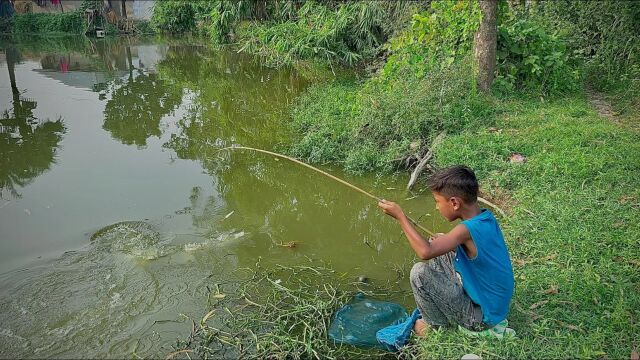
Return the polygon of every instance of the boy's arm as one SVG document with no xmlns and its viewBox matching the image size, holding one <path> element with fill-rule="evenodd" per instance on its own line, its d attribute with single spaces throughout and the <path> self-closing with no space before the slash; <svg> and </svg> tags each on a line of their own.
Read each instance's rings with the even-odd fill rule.
<svg viewBox="0 0 640 360">
<path fill-rule="evenodd" d="M 421 260 L 429 260 L 453 250 L 459 245 L 471 239 L 467 229 L 464 225 L 460 224 L 448 233 L 434 237 L 431 242 L 423 238 L 411 223 L 402 210 L 397 204 L 384 200 L 378 203 L 385 213 L 395 218 L 399 223 L 408 240 L 410 245 Z"/>
</svg>

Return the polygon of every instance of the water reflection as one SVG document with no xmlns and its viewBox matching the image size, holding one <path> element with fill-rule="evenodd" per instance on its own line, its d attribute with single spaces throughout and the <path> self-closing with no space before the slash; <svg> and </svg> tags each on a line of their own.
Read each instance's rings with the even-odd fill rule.
<svg viewBox="0 0 640 360">
<path fill-rule="evenodd" d="M 114 138 L 128 145 L 134 144 L 140 146 L 146 146 L 148 138 L 152 136 L 161 137 L 160 121 L 163 117 L 173 111 L 180 105 L 182 98 L 182 90 L 178 87 L 163 80 L 156 74 L 145 72 L 139 69 L 132 68 L 129 75 L 125 80 L 117 79 L 110 86 L 110 97 L 105 106 L 104 112 L 105 116 L 103 128 L 111 133 Z"/>
<path fill-rule="evenodd" d="M 234 143 L 247 144 L 257 147 L 272 147 L 285 139 L 288 135 L 284 122 L 287 117 L 287 105 L 309 84 L 309 80 L 298 75 L 292 70 L 275 70 L 262 68 L 253 58 L 246 55 L 227 51 L 215 51 L 201 47 L 174 47 L 169 50 L 166 58 L 157 65 L 161 76 L 185 88 L 190 100 L 186 109 L 186 113 L 177 123 L 178 128 L 165 147 L 172 149 L 183 159 L 198 159 L 209 170 L 216 165 L 217 149 Z"/>
<path fill-rule="evenodd" d="M 26 261 L 16 266 L 29 269 L 0 274 L 0 357 L 101 357 L 162 356 L 169 352 L 165 345 L 189 333 L 191 326 L 180 313 L 198 319 L 207 311 L 208 287 L 233 281 L 233 270 L 253 266 L 259 261 L 265 266 L 327 264 L 338 271 L 340 281 L 350 281 L 362 274 L 379 284 L 399 280 L 413 256 L 394 223 L 385 218 L 368 198 L 324 177 L 293 164 L 255 153 L 219 151 L 232 143 L 273 150 L 290 138 L 286 125 L 288 106 L 313 81 L 292 69 L 274 70 L 261 67 L 256 59 L 239 53 L 171 40 L 89 40 L 82 38 L 17 42 L 17 53 L 6 52 L 13 104 L 3 117 L 1 178 L 5 187 L 31 195 L 0 208 L 0 260 L 6 261 L 14 254 L 30 253 L 31 259 L 42 254 L 43 244 L 51 244 L 57 255 L 39 267 Z M 89 240 L 95 230 L 124 221 L 141 221 L 152 224 L 159 234 L 149 247 L 132 232 L 123 232 L 133 242 L 124 247 Z M 370 177 L 350 178 L 353 183 L 388 199 L 404 199 L 403 180 Z M 19 95 L 18 86 L 48 94 L 49 100 L 41 95 L 37 116 L 65 114 L 63 121 L 38 122 L 34 117 L 35 101 Z M 52 167 L 64 132 L 65 144 L 60 163 L 37 183 L 42 186 L 23 186 L 40 172 Z M 425 202 L 404 204 L 409 211 L 425 213 Z M 21 56 L 30 60 L 16 73 L 15 65 Z M 148 253 L 160 244 L 163 248 L 153 257 Z M 28 86 L 20 82 L 23 77 L 33 81 Z M 27 214 L 24 209 L 40 209 Z M 281 246 L 293 242 L 295 247 Z"/>
<path fill-rule="evenodd" d="M 17 188 L 25 186 L 36 177 L 49 169 L 55 161 L 56 152 L 65 130 L 62 120 L 52 121 L 40 121 L 32 114 L 38 103 L 34 100 L 22 97 L 18 88 L 15 73 L 15 65 L 21 61 L 21 54 L 15 46 L 9 46 L 5 51 L 12 95 L 12 111 L 6 110 L 0 117 L 0 151 L 3 155 L 0 159 L 0 194 L 3 198 L 7 193 L 14 197 L 20 196 Z"/>
</svg>

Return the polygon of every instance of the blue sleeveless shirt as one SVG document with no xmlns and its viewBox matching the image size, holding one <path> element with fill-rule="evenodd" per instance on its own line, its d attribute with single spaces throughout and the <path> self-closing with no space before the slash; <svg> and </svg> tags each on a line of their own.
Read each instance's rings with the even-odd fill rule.
<svg viewBox="0 0 640 360">
<path fill-rule="evenodd" d="M 474 303 L 478 304 L 481 308 L 483 313 L 483 323 L 490 325 L 495 325 L 507 317 L 514 287 L 514 282 L 512 266 L 509 255 L 502 233 L 494 216 L 488 209 L 482 209 L 481 213 L 472 218 L 461 222 L 468 230 L 477 249 L 477 257 L 470 259 L 461 245 L 457 246 L 454 267 L 462 279 L 464 289 Z"/>
</svg>

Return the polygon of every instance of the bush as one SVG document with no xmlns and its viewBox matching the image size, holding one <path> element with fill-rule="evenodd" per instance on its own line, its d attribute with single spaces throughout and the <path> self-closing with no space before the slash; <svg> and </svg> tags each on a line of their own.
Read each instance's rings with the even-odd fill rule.
<svg viewBox="0 0 640 360">
<path fill-rule="evenodd" d="M 640 2 L 632 1 L 601 0 L 595 1 L 570 0 L 547 1 L 541 9 L 538 17 L 550 28 L 561 33 L 566 37 L 571 51 L 574 56 L 584 61 L 589 79 L 595 85 L 601 89 L 605 89 L 608 84 L 617 82 L 622 78 L 637 77 L 638 73 L 632 74 L 634 64 L 638 64 L 640 47 Z"/>
<path fill-rule="evenodd" d="M 160 0 L 155 3 L 151 23 L 159 30 L 171 33 L 179 33 L 199 31 L 200 28 L 197 26 L 209 21 L 211 11 L 215 4 L 215 2 L 203 1 Z"/>
<path fill-rule="evenodd" d="M 75 11 L 64 13 L 36 13 L 16 14 L 13 19 L 13 33 L 19 34 L 24 33 L 41 33 L 45 34 L 58 33 L 63 33 L 82 34 L 85 30 L 85 22 L 80 12 Z"/>
<path fill-rule="evenodd" d="M 515 90 L 546 94 L 577 90 L 580 84 L 580 73 L 577 67 L 571 65 L 565 42 L 555 35 L 547 33 L 537 22 L 525 19 L 517 19 L 501 24 L 498 29 L 497 69 L 494 87 L 498 92 L 505 93 Z"/>
<path fill-rule="evenodd" d="M 347 64 L 353 64 L 364 58 L 370 58 L 377 54 L 379 46 L 385 41 L 383 26 L 387 13 L 382 2 L 354 2 L 342 4 L 334 8 L 308 0 L 298 10 L 294 19 L 281 22 L 267 22 L 260 24 L 255 24 L 239 29 L 239 36 L 241 44 L 241 50 L 265 56 L 269 62 L 278 65 L 284 63 L 290 63 L 295 59 L 303 59 L 318 58 L 341 62 Z"/>
<path fill-rule="evenodd" d="M 390 76 L 399 69 L 406 70 L 410 67 L 418 76 L 422 76 L 433 68 L 441 65 L 448 66 L 466 57 L 472 48 L 474 34 L 480 24 L 480 13 L 477 1 L 459 0 L 455 2 L 439 1 L 432 2 L 430 10 L 413 15 L 413 19 L 409 28 L 389 41 L 388 49 L 392 52 L 383 68 L 383 75 Z"/>
<path fill-rule="evenodd" d="M 362 86 L 337 84 L 322 85 L 314 88 L 304 95 L 293 111 L 293 128 L 303 136 L 298 144 L 294 145 L 291 151 L 294 155 L 310 162 L 337 162 L 342 164 L 347 171 L 358 173 L 366 171 L 389 171 L 405 166 L 415 153 L 425 148 L 436 135 L 443 131 L 455 133 L 481 122 L 490 123 L 493 113 L 486 99 L 473 91 L 473 81 L 470 60 L 459 63 L 433 70 L 423 77 L 416 76 L 409 68 L 400 72 L 392 79 L 374 78 Z"/>
<path fill-rule="evenodd" d="M 138 34 L 152 34 L 156 33 L 156 29 L 153 26 L 150 21 L 146 20 L 140 20 L 142 21 L 137 21 L 135 24 L 135 33 Z"/>
</svg>

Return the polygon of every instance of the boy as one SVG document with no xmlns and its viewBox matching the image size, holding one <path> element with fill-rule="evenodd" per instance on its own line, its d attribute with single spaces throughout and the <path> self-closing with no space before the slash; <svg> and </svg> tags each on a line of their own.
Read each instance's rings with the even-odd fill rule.
<svg viewBox="0 0 640 360">
<path fill-rule="evenodd" d="M 428 179 L 428 185 L 436 202 L 436 208 L 448 221 L 463 220 L 447 234 L 438 234 L 427 241 L 418 233 L 397 204 L 382 199 L 378 205 L 384 212 L 397 220 L 408 239 L 409 243 L 420 259 L 431 261 L 415 263 L 411 271 L 410 280 L 415 299 L 422 317 L 413 327 L 417 335 L 423 336 L 428 328 L 452 325 L 458 325 L 476 334 L 501 336 L 508 330 L 506 319 L 514 287 L 512 266 L 502 233 L 493 214 L 488 209 L 480 209 L 477 200 L 479 186 L 473 170 L 465 166 L 453 166 L 436 172 Z"/>
</svg>

